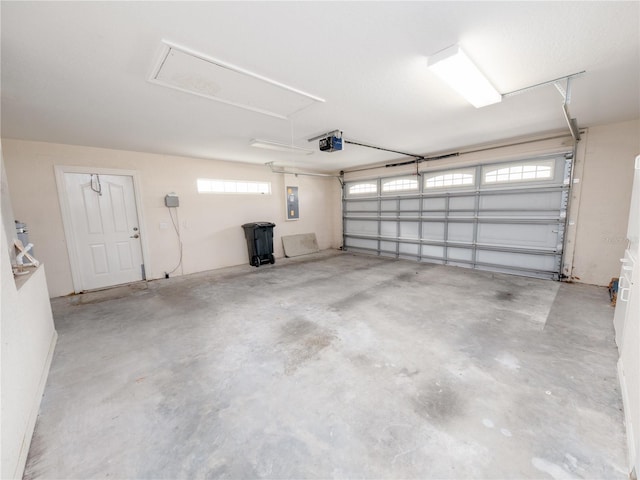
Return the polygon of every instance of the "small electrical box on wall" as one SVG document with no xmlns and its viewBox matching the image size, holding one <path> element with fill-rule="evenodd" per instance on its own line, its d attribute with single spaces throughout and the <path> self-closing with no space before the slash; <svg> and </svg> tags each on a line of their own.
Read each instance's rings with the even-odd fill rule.
<svg viewBox="0 0 640 480">
<path fill-rule="evenodd" d="M 299 220 L 299 211 L 298 190 L 298 186 L 287 186 L 286 191 L 287 220 Z"/>
<path fill-rule="evenodd" d="M 167 208 L 179 207 L 179 196 L 174 193 L 170 193 L 165 196 L 165 204 Z"/>
</svg>

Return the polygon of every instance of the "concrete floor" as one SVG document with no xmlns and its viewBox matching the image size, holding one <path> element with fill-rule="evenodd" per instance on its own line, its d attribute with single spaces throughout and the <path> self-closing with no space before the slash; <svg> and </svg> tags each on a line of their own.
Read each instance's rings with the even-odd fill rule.
<svg viewBox="0 0 640 480">
<path fill-rule="evenodd" d="M 278 262 L 275 266 L 241 267 L 149 283 L 147 288 L 129 288 L 54 300 L 53 307 L 59 338 L 24 478 L 509 478 L 625 478 L 625 440 L 612 327 L 613 312 L 605 288 L 559 283 L 456 268 L 333 252 Z"/>
</svg>

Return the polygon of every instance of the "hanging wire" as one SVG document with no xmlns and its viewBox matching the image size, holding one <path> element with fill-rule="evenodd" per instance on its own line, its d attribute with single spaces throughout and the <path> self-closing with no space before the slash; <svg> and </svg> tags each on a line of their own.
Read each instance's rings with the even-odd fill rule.
<svg viewBox="0 0 640 480">
<path fill-rule="evenodd" d="M 99 176 L 98 174 L 91 174 L 90 185 L 91 190 L 95 192 L 100 196 L 102 196 L 102 189 L 100 181 Z M 94 188 L 94 175 L 96 178 L 96 182 L 97 188 Z"/>
<path fill-rule="evenodd" d="M 182 267 L 183 257 L 183 244 L 181 239 L 181 235 L 179 227 L 179 221 L 178 212 L 176 207 L 169 207 L 169 212 L 172 223 L 178 239 L 179 245 L 179 249 L 180 253 L 179 260 L 176 266 L 171 271 L 167 272 L 167 275 L 174 273 L 180 266 L 181 269 L 181 273 L 184 274 Z M 172 208 L 175 209 L 175 221 L 172 212 Z"/>
</svg>

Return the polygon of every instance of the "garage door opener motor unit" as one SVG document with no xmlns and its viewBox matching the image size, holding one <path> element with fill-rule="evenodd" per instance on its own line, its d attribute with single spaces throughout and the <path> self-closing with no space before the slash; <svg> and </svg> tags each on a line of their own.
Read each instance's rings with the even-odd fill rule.
<svg viewBox="0 0 640 480">
<path fill-rule="evenodd" d="M 275 257 L 273 253 L 273 229 L 276 224 L 269 222 L 255 222 L 242 225 L 247 243 L 249 259 L 252 266 L 258 267 L 262 264 L 267 263 L 275 264 Z"/>
<path fill-rule="evenodd" d="M 319 139 L 319 147 L 320 151 L 332 152 L 337 151 L 341 151 L 343 148 L 343 144 L 341 132 L 337 131 L 325 137 Z"/>
</svg>

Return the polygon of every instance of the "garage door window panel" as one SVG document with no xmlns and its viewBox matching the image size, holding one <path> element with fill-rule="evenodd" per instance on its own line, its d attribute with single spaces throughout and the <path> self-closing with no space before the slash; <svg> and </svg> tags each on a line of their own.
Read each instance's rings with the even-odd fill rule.
<svg viewBox="0 0 640 480">
<path fill-rule="evenodd" d="M 484 185 L 507 184 L 518 184 L 545 181 L 553 181 L 555 174 L 555 159 L 540 159 L 538 160 L 533 160 L 486 166 L 482 168 L 482 182 Z"/>
<path fill-rule="evenodd" d="M 369 181 L 365 182 L 351 183 L 346 184 L 346 188 L 347 196 L 351 197 L 364 196 L 371 196 L 377 194 L 377 181 Z"/>
<path fill-rule="evenodd" d="M 423 173 L 424 181 L 424 187 L 425 191 L 443 189 L 469 188 L 475 185 L 475 169 L 457 169 L 443 172 L 427 173 Z"/>
<path fill-rule="evenodd" d="M 382 179 L 382 185 L 381 189 L 383 194 L 394 194 L 412 192 L 417 192 L 419 187 L 418 179 L 414 176 L 409 177 L 405 176 L 403 177 L 398 177 L 387 179 Z"/>
</svg>

